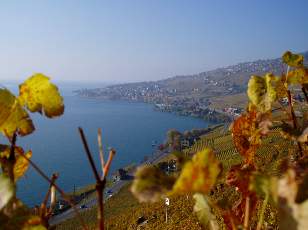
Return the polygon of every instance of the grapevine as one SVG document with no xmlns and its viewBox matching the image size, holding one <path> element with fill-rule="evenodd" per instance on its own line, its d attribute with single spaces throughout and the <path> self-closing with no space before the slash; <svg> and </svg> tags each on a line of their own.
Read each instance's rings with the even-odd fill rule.
<svg viewBox="0 0 308 230">
<path fill-rule="evenodd" d="M 281 57 L 286 66 L 287 71 L 278 76 L 268 73 L 263 76 L 251 76 L 248 85 L 247 93 L 249 101 L 246 111 L 234 121 L 230 127 L 233 143 L 228 142 L 229 137 L 222 134 L 210 134 L 198 141 L 183 153 L 193 158 L 182 165 L 182 169 L 175 181 L 172 188 L 162 181 L 151 181 L 150 171 L 140 168 L 138 172 L 147 175 L 134 181 L 132 188 L 136 197 L 142 197 L 145 190 L 148 194 L 152 188 L 140 186 L 148 183 L 153 184 L 160 183 L 160 190 L 155 192 L 155 200 L 168 196 L 194 193 L 196 215 L 205 229 L 265 229 L 269 228 L 290 229 L 303 229 L 308 226 L 308 195 L 306 190 L 308 181 L 308 150 L 307 146 L 308 138 L 308 68 L 304 66 L 304 60 L 302 55 L 292 53 L 288 51 Z M 302 102 L 293 99 L 294 88 L 300 89 L 306 101 Z M 229 195 L 222 195 L 227 191 L 231 191 Z M 222 217 L 223 224 L 219 223 Z M 288 100 L 287 104 L 282 102 Z"/>
</svg>

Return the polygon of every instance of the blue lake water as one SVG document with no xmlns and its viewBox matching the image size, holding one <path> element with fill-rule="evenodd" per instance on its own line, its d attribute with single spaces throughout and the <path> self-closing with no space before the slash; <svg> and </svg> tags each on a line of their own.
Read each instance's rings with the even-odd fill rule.
<svg viewBox="0 0 308 230">
<path fill-rule="evenodd" d="M 101 101 L 76 97 L 71 94 L 71 88 L 67 88 L 63 91 L 65 102 L 65 112 L 63 116 L 55 119 L 48 119 L 38 114 L 31 114 L 36 128 L 34 133 L 25 137 L 18 138 L 17 144 L 26 150 L 30 148 L 33 152 L 32 160 L 40 166 L 48 176 L 54 172 L 58 172 L 60 176 L 57 183 L 66 191 L 72 191 L 74 186 L 79 187 L 95 182 L 89 166 L 77 128 L 80 126 L 84 129 L 90 148 L 95 158 L 98 168 L 99 162 L 97 140 L 97 128 L 102 128 L 104 148 L 113 147 L 117 152 L 111 167 L 111 171 L 132 163 L 139 163 L 146 156 L 150 156 L 155 149 L 152 145 L 153 140 L 162 143 L 166 137 L 166 133 L 169 129 L 174 128 L 180 131 L 189 130 L 193 128 L 202 128 L 207 127 L 209 123 L 200 119 L 178 116 L 173 114 L 154 111 L 152 105 L 141 103 L 136 103 L 121 101 Z M 18 196 L 27 204 L 31 206 L 41 202 L 49 186 L 31 167 L 27 172 L 25 177 L 21 179 L 18 185 Z M 2 137 L 1 142 L 5 142 Z"/>
</svg>

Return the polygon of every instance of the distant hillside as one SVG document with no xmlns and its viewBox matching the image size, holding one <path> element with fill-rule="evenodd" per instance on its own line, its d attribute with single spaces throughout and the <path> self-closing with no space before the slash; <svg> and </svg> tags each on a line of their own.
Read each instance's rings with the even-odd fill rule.
<svg viewBox="0 0 308 230">
<path fill-rule="evenodd" d="M 177 76 L 163 80 L 146 82 L 141 82 L 113 85 L 105 88 L 93 89 L 87 89 L 79 90 L 78 93 L 85 96 L 95 96 L 93 97 L 106 96 L 111 98 L 123 98 L 137 100 L 141 98 L 163 96 L 170 97 L 179 96 L 208 97 L 222 95 L 227 95 L 239 93 L 245 91 L 247 83 L 251 75 L 261 75 L 267 72 L 280 73 L 284 68 L 280 58 L 275 59 L 261 60 L 250 62 L 245 62 L 234 65 L 203 72 L 193 75 Z M 308 60 L 308 51 L 304 52 L 305 60 Z"/>
<path fill-rule="evenodd" d="M 131 83 L 114 85 L 103 88 L 91 89 L 82 89 L 77 91 L 78 95 L 83 96 L 90 97 L 114 99 L 121 99 L 148 102 L 157 104 L 162 103 L 174 106 L 177 112 L 178 105 L 185 105 L 185 110 L 186 109 L 192 106 L 207 106 L 211 103 L 211 99 L 233 95 L 242 93 L 246 91 L 247 83 L 251 75 L 263 75 L 264 73 L 271 72 L 275 74 L 280 74 L 283 70 L 284 72 L 286 67 L 282 62 L 280 57 L 275 59 L 260 60 L 249 62 L 239 63 L 239 64 L 207 71 L 192 75 L 179 76 L 157 81 Z M 308 63 L 308 50 L 302 54 L 305 56 L 306 66 Z"/>
</svg>

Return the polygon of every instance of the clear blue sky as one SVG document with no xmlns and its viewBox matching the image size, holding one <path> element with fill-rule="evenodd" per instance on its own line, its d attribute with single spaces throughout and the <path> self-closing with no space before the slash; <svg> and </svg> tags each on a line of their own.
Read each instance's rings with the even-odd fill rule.
<svg viewBox="0 0 308 230">
<path fill-rule="evenodd" d="M 22 80 L 35 72 L 42 72 L 50 76 L 56 81 L 76 81 L 109 82 L 113 81 L 122 82 L 161 79 L 176 75 L 195 73 L 240 62 L 264 58 L 279 57 L 287 49 L 298 52 L 308 50 L 308 0 L 300 0 L 182 0 L 113 0 L 107 1 L 79 0 L 52 0 L 48 1 L 40 0 L 26 1 L 9 0 L 0 2 L 0 80 Z"/>
</svg>

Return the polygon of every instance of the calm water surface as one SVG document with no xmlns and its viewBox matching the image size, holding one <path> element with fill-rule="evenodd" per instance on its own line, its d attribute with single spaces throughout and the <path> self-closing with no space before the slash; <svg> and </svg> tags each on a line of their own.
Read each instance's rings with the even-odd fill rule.
<svg viewBox="0 0 308 230">
<path fill-rule="evenodd" d="M 57 171 L 60 175 L 58 181 L 59 185 L 66 191 L 72 191 L 74 186 L 80 187 L 94 182 L 93 176 L 86 158 L 77 128 L 81 126 L 84 130 L 92 152 L 95 157 L 97 163 L 99 163 L 97 141 L 97 127 L 102 128 L 103 136 L 103 142 L 105 149 L 112 146 L 117 150 L 117 153 L 111 167 L 111 171 L 132 163 L 139 163 L 146 156 L 150 156 L 155 149 L 151 146 L 153 140 L 161 143 L 165 140 L 167 131 L 172 128 L 182 131 L 194 128 L 202 128 L 206 127 L 210 124 L 202 120 L 154 111 L 152 106 L 144 103 L 135 103 L 119 101 L 102 101 L 80 98 L 72 95 L 70 89 L 64 92 L 65 104 L 65 112 L 63 116 L 55 119 L 48 119 L 37 114 L 33 114 L 33 118 L 36 130 L 33 134 L 19 139 L 17 143 L 25 149 L 32 149 L 33 153 L 32 160 L 40 166 L 48 176 Z M 41 202 L 49 185 L 31 168 L 30 168 L 23 179 L 20 180 L 18 187 L 18 196 L 27 204 L 31 206 Z"/>
</svg>

